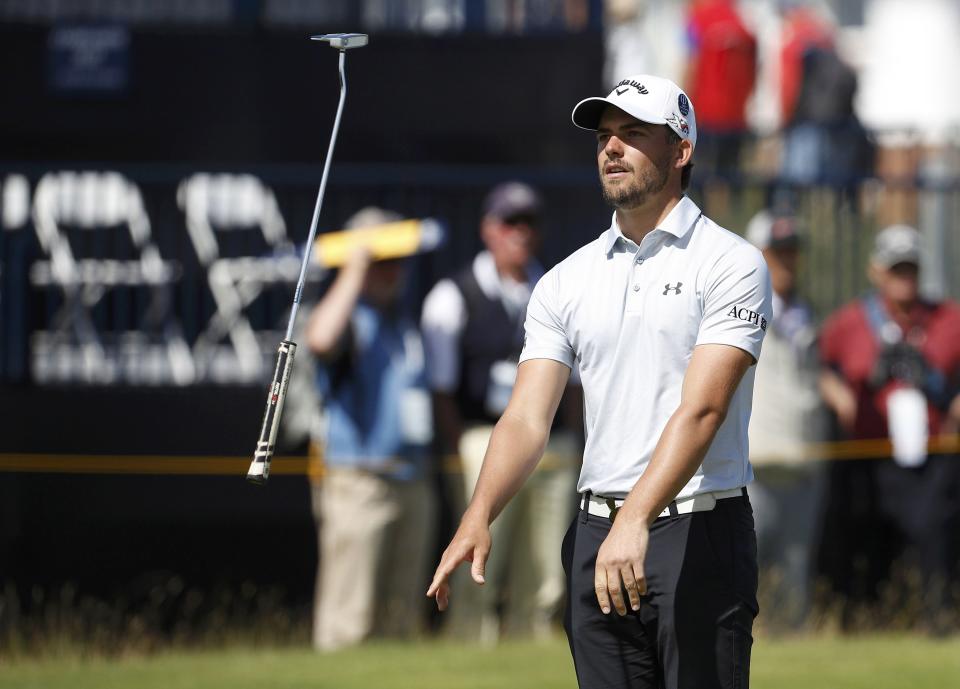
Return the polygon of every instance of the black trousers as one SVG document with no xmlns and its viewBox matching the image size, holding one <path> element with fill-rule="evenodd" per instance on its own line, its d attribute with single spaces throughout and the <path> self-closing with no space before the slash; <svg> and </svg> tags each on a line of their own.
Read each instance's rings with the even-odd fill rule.
<svg viewBox="0 0 960 689">
<path fill-rule="evenodd" d="M 637 612 L 602 614 L 594 592 L 594 575 L 597 551 L 611 528 L 610 519 L 579 512 L 563 542 L 562 558 L 567 578 L 567 601 L 565 625 L 580 689 L 747 689 L 748 684 L 753 621 L 758 612 L 757 593 L 758 572 L 753 515 L 747 496 L 718 500 L 714 510 L 657 519 L 651 527 L 645 568 L 648 590 Z"/>
</svg>

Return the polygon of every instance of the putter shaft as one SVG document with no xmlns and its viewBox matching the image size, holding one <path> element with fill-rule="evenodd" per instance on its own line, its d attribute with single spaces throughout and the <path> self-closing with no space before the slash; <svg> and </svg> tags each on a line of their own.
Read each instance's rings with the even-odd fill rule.
<svg viewBox="0 0 960 689">
<path fill-rule="evenodd" d="M 339 50 L 339 74 L 340 96 L 308 237 L 305 247 L 285 337 L 279 348 L 277 366 L 268 394 L 266 409 L 260 439 L 247 475 L 247 480 L 258 485 L 264 485 L 267 481 L 287 388 L 291 373 L 296 346 L 293 340 L 293 332 L 313 246 L 346 97 L 345 59 L 346 49 L 366 45 L 367 37 L 362 34 L 333 34 L 312 38 L 325 41 Z"/>
<path fill-rule="evenodd" d="M 306 244 L 302 263 L 296 287 L 290 316 L 284 339 L 292 342 L 294 326 L 300 302 L 312 248 L 314 242 L 331 164 L 347 92 L 347 87 L 345 75 L 345 50 L 339 50 L 339 66 L 340 96 L 324 166 L 319 190 L 312 217 L 310 229 Z"/>
</svg>

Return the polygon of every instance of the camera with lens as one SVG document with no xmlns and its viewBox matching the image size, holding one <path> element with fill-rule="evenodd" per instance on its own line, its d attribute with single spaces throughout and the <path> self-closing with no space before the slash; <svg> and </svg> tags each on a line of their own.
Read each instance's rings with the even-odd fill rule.
<svg viewBox="0 0 960 689">
<path fill-rule="evenodd" d="M 921 351 L 903 341 L 885 345 L 879 355 L 869 378 L 870 386 L 877 390 L 891 382 L 898 382 L 921 390 L 935 406 L 941 406 L 946 397 L 946 382 L 944 376 L 927 362 Z"/>
</svg>

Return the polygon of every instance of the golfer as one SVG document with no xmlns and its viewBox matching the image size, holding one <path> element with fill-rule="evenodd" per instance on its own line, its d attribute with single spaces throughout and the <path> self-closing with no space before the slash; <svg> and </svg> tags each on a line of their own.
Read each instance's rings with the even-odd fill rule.
<svg viewBox="0 0 960 689">
<path fill-rule="evenodd" d="M 587 438 L 579 484 L 580 510 L 565 538 L 561 552 L 567 578 L 566 627 L 580 688 L 708 688 L 748 686 L 752 623 L 758 611 L 756 541 L 745 485 L 752 479 L 747 440 L 755 364 L 771 313 L 771 288 L 765 263 L 758 249 L 709 220 L 686 195 L 697 136 L 693 104 L 676 84 L 658 77 L 639 75 L 622 80 L 606 98 L 587 98 L 573 109 L 573 123 L 596 133 L 597 164 L 604 198 L 615 208 L 610 228 L 545 274 L 532 293 L 525 323 L 525 343 L 512 396 L 491 437 L 475 493 L 428 589 L 442 611 L 449 603 L 448 577 L 461 562 L 471 562 L 472 579 L 481 585 L 491 544 L 489 526 L 538 463 L 570 371 L 577 361 L 583 386 Z"/>
</svg>

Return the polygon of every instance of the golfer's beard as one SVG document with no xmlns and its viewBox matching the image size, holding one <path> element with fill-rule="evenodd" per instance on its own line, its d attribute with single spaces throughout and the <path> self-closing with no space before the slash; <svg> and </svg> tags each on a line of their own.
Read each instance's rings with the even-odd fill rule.
<svg viewBox="0 0 960 689">
<path fill-rule="evenodd" d="M 603 198 L 605 202 L 618 209 L 630 209 L 639 207 L 645 204 L 650 197 L 662 191 L 666 184 L 669 176 L 669 171 L 666 165 L 659 165 L 652 169 L 648 168 L 644 171 L 629 185 L 611 188 L 605 182 L 601 170 L 600 177 Z"/>
</svg>

